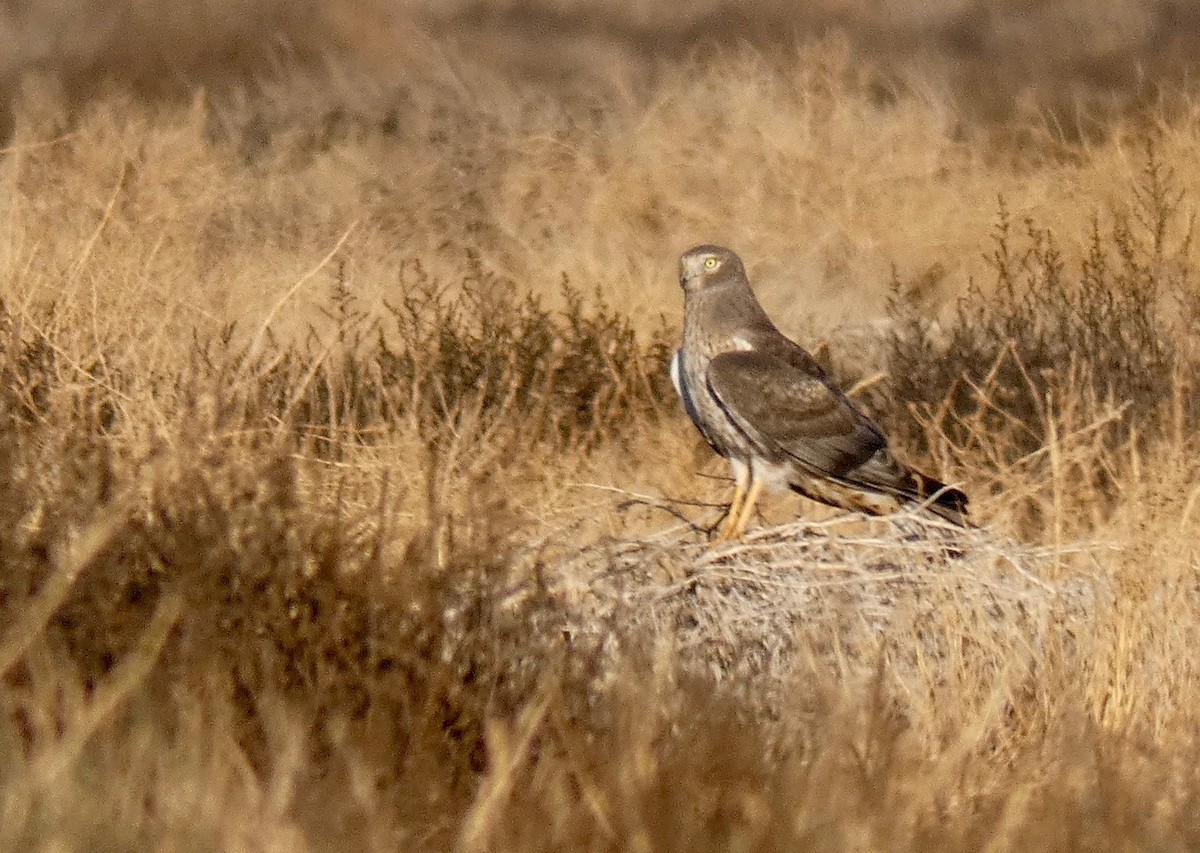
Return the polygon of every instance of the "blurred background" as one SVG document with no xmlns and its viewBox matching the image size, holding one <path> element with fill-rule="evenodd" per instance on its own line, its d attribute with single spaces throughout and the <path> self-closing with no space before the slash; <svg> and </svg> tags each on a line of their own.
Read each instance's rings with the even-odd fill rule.
<svg viewBox="0 0 1200 853">
<path fill-rule="evenodd" d="M 935 303 L 990 274 L 976 262 L 1002 195 L 1018 215 L 1078 224 L 1127 196 L 1110 178 L 1129 179 L 1142 167 L 1120 143 L 1152 127 L 1185 126 L 1192 114 L 1194 67 L 1200 52 L 1200 8 L 1183 0 L 930 0 L 817 0 L 813 2 L 692 0 L 666 5 L 640 0 L 513 0 L 509 2 L 434 2 L 430 0 L 91 0 L 4 0 L 0 5 L 0 139 L 28 147 L 89 127 L 84 114 L 121 116 L 96 126 L 162 126 L 166 110 L 186 106 L 202 91 L 202 148 L 274 174 L 271 191 L 220 203 L 232 215 L 195 212 L 226 258 L 233 254 L 227 235 L 250 228 L 274 242 L 289 231 L 307 232 L 289 246 L 327 244 L 361 216 L 387 245 L 458 270 L 463 253 L 477 253 L 486 268 L 541 294 L 556 294 L 561 278 L 627 295 L 632 313 L 649 315 L 673 297 L 673 258 L 697 242 L 726 242 L 742 251 L 769 310 L 794 332 L 811 317 L 822 327 L 881 314 L 888 281 L 898 275 Z M 96 153 L 144 143 L 94 138 Z M 1068 257 L 1078 257 L 1086 238 L 1067 244 Z M 207 278 L 221 258 L 200 264 Z"/>
<path fill-rule="evenodd" d="M 811 2 L 692 0 L 667 5 L 638 0 L 527 0 L 463 2 L 423 0 L 194 0 L 182 3 L 147 0 L 6 0 L 0 4 L 0 97 L 9 102 L 24 74 L 51 77 L 70 97 L 84 101 L 104 85 L 124 86 L 150 97 L 178 95 L 199 84 L 215 89 L 278 74 L 287 65 L 318 66 L 335 60 L 385 78 L 419 73 L 430 40 L 488 66 L 499 78 L 536 86 L 571 87 L 599 78 L 624 81 L 633 97 L 679 61 L 702 59 L 712 45 L 786 50 L 792 44 L 837 32 L 884 73 L 919 68 L 931 85 L 942 86 L 977 119 L 998 123 L 1034 112 L 1050 112 L 1067 139 L 1099 133 L 1107 115 L 1157 102 L 1163 84 L 1185 84 L 1193 77 L 1200 40 L 1200 8 L 1185 0 L 927 0 L 815 0 Z"/>
</svg>

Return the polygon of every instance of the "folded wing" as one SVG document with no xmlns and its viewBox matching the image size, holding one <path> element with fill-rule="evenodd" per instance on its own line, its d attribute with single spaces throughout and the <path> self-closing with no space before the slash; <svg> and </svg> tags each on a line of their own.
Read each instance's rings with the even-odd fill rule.
<svg viewBox="0 0 1200 853">
<path fill-rule="evenodd" d="M 821 376 L 799 369 L 788 362 L 757 350 L 724 353 L 712 359 L 707 372 L 709 389 L 727 415 L 752 444 L 766 457 L 781 462 L 789 459 L 799 463 L 812 475 L 853 479 L 853 472 L 887 444 L 879 429 L 839 391 Z"/>
<path fill-rule="evenodd" d="M 795 346 L 797 355 L 785 350 L 781 356 L 756 350 L 731 352 L 713 358 L 706 376 L 710 391 L 728 417 L 764 457 L 776 462 L 791 462 L 805 474 L 849 487 L 926 504 L 929 510 L 954 523 L 967 526 L 967 495 L 911 468 L 893 456 L 881 431 L 830 381 L 807 353 Z M 842 503 L 828 496 L 812 495 L 810 485 L 793 481 L 792 488 L 827 502 Z M 843 505 L 862 508 L 857 501 Z"/>
</svg>

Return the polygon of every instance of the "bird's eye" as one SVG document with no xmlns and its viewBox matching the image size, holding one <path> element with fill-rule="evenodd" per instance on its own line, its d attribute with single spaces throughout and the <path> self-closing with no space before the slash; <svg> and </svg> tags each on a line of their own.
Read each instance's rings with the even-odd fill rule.
<svg viewBox="0 0 1200 853">
<path fill-rule="evenodd" d="M 709 270 L 713 270 L 718 266 L 719 262 L 717 258 L 713 257 L 709 257 L 705 259 L 704 264 L 705 269 Z"/>
</svg>

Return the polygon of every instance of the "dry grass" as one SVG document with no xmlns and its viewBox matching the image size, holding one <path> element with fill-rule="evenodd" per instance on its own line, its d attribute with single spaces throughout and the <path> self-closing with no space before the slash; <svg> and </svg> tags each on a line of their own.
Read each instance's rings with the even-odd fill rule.
<svg viewBox="0 0 1200 853">
<path fill-rule="evenodd" d="M 152 4 L 94 4 L 73 18 L 47 3 L 0 12 L 0 76 L 12 122 L 0 162 L 0 832 L 2 848 L 917 850 L 1195 849 L 1200 843 L 1197 525 L 1200 520 L 1194 219 L 1200 121 L 1171 65 L 1195 36 L 1181 4 L 1122 4 L 1075 20 L 1086 37 L 1032 67 L 1058 14 L 1049 4 L 839 5 L 682 3 L 670 16 L 647 3 L 568 2 L 294 8 L 223 0 L 173 14 Z M 815 346 L 887 426 L 901 452 L 969 491 L 980 530 L 956 531 L 913 516 L 876 520 L 839 516 L 795 498 L 770 498 L 745 542 L 708 549 L 729 485 L 673 399 L 665 364 L 678 329 L 677 251 L 714 238 L 739 249 L 771 314 Z M 1161 99 L 1120 70 L 1135 60 L 1165 89 Z"/>
</svg>

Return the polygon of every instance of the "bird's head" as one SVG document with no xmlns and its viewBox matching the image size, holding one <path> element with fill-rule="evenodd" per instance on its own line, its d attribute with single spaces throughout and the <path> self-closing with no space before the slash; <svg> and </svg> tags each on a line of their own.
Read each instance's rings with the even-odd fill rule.
<svg viewBox="0 0 1200 853">
<path fill-rule="evenodd" d="M 697 292 L 718 285 L 746 281 L 746 275 L 741 259 L 731 250 L 717 245 L 701 245 L 687 251 L 680 258 L 680 284 L 686 293 Z"/>
</svg>

